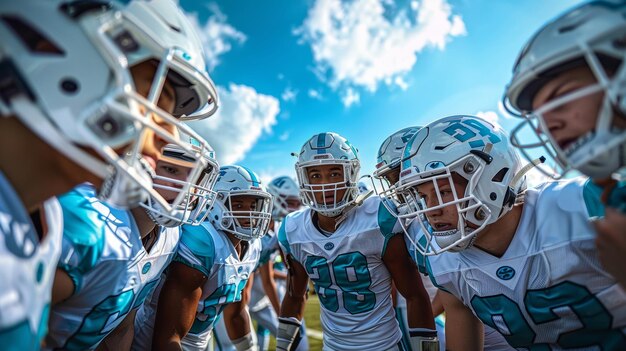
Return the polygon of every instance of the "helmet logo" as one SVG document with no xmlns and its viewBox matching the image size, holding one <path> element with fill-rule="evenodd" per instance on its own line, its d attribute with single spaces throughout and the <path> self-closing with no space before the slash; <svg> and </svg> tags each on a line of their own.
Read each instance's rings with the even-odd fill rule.
<svg viewBox="0 0 626 351">
<path fill-rule="evenodd" d="M 324 245 L 324 249 L 328 250 L 332 250 L 334 248 L 334 244 L 331 242 L 329 242 Z"/>
<path fill-rule="evenodd" d="M 144 274 L 148 273 L 151 267 L 151 263 L 149 262 L 148 262 L 143 266 L 142 270 L 142 274 Z"/>
<path fill-rule="evenodd" d="M 487 137 L 490 143 L 494 144 L 501 141 L 500 137 L 495 134 L 486 126 L 478 120 L 470 119 L 462 119 L 464 120 L 452 121 L 448 127 L 442 131 L 462 142 L 469 142 L 469 145 L 473 148 L 477 148 L 485 146 L 484 138 Z M 476 132 L 480 135 L 479 137 Z"/>
<path fill-rule="evenodd" d="M 502 266 L 497 269 L 496 274 L 501 280 L 508 280 L 512 279 L 515 275 L 515 271 L 512 267 L 508 266 Z"/>
</svg>

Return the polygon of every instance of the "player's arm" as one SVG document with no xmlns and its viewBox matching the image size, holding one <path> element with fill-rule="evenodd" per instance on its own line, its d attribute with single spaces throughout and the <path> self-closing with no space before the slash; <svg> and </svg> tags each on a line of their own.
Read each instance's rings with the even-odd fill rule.
<svg viewBox="0 0 626 351">
<path fill-rule="evenodd" d="M 249 289 L 244 289 L 242 292 L 242 297 L 241 301 L 235 302 L 227 305 L 222 312 L 227 333 L 237 351 L 257 350 L 256 338 L 252 333 L 250 327 L 250 318 L 248 310 L 245 307 L 247 303 L 249 293 Z M 250 286 L 253 284 L 249 284 L 246 286 Z"/>
<path fill-rule="evenodd" d="M 432 306 L 433 316 L 438 316 L 444 312 L 443 304 L 442 304 L 440 295 L 443 293 L 441 290 L 437 290 L 436 294 L 431 303 Z"/>
<path fill-rule="evenodd" d="M 138 309 L 136 308 L 131 311 L 117 327 L 103 339 L 96 349 L 96 351 L 127 351 L 131 349 L 134 333 L 134 322 L 136 313 Z"/>
<path fill-rule="evenodd" d="M 57 267 L 54 278 L 51 295 L 51 302 L 52 306 L 69 298 L 74 294 L 75 286 L 73 281 L 67 272 Z"/>
<path fill-rule="evenodd" d="M 398 291 L 405 297 L 407 304 L 407 315 L 412 348 L 418 350 L 429 350 L 438 347 L 437 333 L 431 308 L 430 299 L 424 287 L 418 270 L 408 253 L 404 239 L 402 235 L 394 235 L 388 239 L 386 250 L 383 255 L 383 261 L 390 273 Z"/>
<path fill-rule="evenodd" d="M 441 291 L 439 295 L 443 306 L 446 312 L 446 323 L 445 327 L 446 343 L 446 349 L 451 351 L 472 350 L 482 350 L 484 342 L 483 338 L 484 334 L 482 322 L 472 313 L 470 309 L 454 296 L 448 292 Z"/>
<path fill-rule="evenodd" d="M 278 297 L 278 293 L 276 288 L 276 284 L 274 278 L 274 271 L 272 261 L 266 263 L 259 268 L 258 272 L 260 276 L 264 290 L 270 301 L 277 315 L 280 313 L 280 301 Z"/>
<path fill-rule="evenodd" d="M 181 341 L 190 329 L 194 321 L 198 305 L 202 292 L 202 288 L 207 278 L 203 273 L 182 263 L 174 262 L 169 267 L 165 282 L 160 293 L 155 321 L 152 346 L 154 350 L 182 350 Z"/>
<path fill-rule="evenodd" d="M 279 326 L 277 336 L 277 350 L 289 350 L 293 343 L 300 328 L 303 313 L 303 309 L 306 302 L 306 294 L 308 282 L 308 275 L 302 265 L 294 259 L 292 255 L 288 254 L 284 258 L 288 268 L 287 291 L 283 299 L 280 311 Z"/>
</svg>

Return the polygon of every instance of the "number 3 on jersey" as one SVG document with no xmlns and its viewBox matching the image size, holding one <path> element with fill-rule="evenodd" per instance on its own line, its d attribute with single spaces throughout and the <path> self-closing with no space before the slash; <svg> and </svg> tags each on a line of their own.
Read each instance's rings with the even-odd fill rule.
<svg viewBox="0 0 626 351">
<path fill-rule="evenodd" d="M 323 306 L 328 310 L 335 312 L 339 309 L 339 304 L 337 290 L 332 288 L 333 285 L 339 287 L 342 292 L 342 299 L 345 309 L 352 314 L 367 312 L 373 309 L 376 301 L 375 294 L 369 289 L 371 285 L 371 278 L 366 259 L 362 253 L 358 252 L 352 252 L 338 255 L 333 262 L 329 263 L 326 258 L 319 256 L 308 256 L 305 263 L 305 268 L 310 278 L 314 283 L 315 289 Z"/>
</svg>

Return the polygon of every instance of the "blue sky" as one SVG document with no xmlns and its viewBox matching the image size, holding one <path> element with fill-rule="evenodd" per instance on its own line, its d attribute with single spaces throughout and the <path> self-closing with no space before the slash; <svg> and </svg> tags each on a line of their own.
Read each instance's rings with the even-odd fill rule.
<svg viewBox="0 0 626 351">
<path fill-rule="evenodd" d="M 545 22 L 582 1 L 576 0 L 422 0 L 418 1 L 362 0 L 343 1 L 335 0 L 280 1 L 234 0 L 212 2 L 181 0 L 182 7 L 196 25 L 205 44 L 208 65 L 222 102 L 220 110 L 216 116 L 193 126 L 215 147 L 221 163 L 236 163 L 249 167 L 266 179 L 285 174 L 292 175 L 295 158 L 290 156 L 314 133 L 334 131 L 344 136 L 359 149 L 363 173 L 372 173 L 379 144 L 394 131 L 412 125 L 423 125 L 438 118 L 454 114 L 482 114 L 499 122 L 508 131 L 518 122 L 503 115 L 498 106 L 514 62 L 525 41 Z"/>
</svg>

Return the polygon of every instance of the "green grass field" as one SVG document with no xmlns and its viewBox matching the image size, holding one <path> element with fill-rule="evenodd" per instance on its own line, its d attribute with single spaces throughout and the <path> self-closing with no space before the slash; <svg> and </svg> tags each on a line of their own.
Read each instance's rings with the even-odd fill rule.
<svg viewBox="0 0 626 351">
<path fill-rule="evenodd" d="M 322 342 L 321 338 L 313 337 L 312 338 L 311 334 L 318 334 L 314 332 L 321 333 L 322 329 L 320 322 L 320 308 L 319 301 L 317 295 L 311 294 L 310 293 L 305 310 L 305 314 L 304 318 L 306 322 L 307 330 L 313 330 L 313 333 L 309 333 L 308 339 L 309 343 L 310 351 L 318 351 L 322 350 Z M 275 350 L 275 340 L 272 335 L 270 343 L 269 350 Z"/>
</svg>

